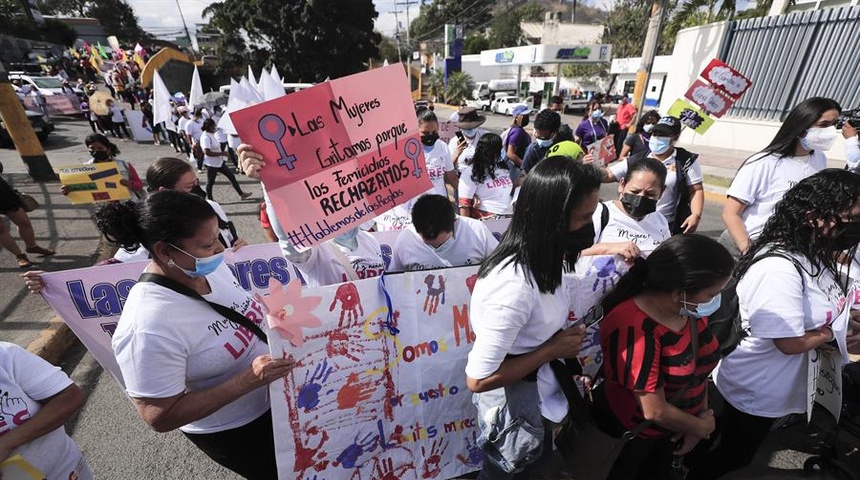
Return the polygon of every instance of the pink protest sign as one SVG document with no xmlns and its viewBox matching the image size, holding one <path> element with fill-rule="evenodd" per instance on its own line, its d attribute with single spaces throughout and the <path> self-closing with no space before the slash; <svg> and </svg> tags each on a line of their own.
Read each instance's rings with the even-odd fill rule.
<svg viewBox="0 0 860 480">
<path fill-rule="evenodd" d="M 733 99 L 714 86 L 697 79 L 684 96 L 702 108 L 702 110 L 716 118 L 719 118 L 725 114 L 734 103 L 736 99 Z"/>
<path fill-rule="evenodd" d="M 295 246 L 308 247 L 340 234 L 432 188 L 427 172 L 406 74 L 401 65 L 397 64 L 322 83 L 314 87 L 234 112 L 231 117 L 240 137 L 262 155 L 267 164 L 261 171 L 261 178 L 285 232 Z"/>
<path fill-rule="evenodd" d="M 614 144 L 614 134 L 610 134 L 588 146 L 588 151 L 593 157 L 592 163 L 597 166 L 604 167 L 616 159 L 617 155 Z"/>
<path fill-rule="evenodd" d="M 736 100 L 751 86 L 751 81 L 741 73 L 717 59 L 713 59 L 702 72 L 701 76 L 712 84 L 717 88 L 723 91 Z"/>
</svg>

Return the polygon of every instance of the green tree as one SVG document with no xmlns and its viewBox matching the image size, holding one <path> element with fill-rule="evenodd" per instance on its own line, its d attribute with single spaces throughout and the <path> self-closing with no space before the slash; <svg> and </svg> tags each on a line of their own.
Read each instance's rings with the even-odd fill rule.
<svg viewBox="0 0 860 480">
<path fill-rule="evenodd" d="M 640 56 L 643 48 L 649 17 L 651 3 L 646 0 L 620 0 L 609 14 L 606 20 L 604 33 L 601 39 L 601 43 L 612 44 L 612 57 L 617 58 L 623 58 Z"/>
<path fill-rule="evenodd" d="M 429 92 L 440 101 L 444 101 L 450 104 L 459 104 L 461 100 L 472 98 L 472 91 L 476 88 L 471 76 L 463 72 L 455 72 L 448 76 L 447 89 L 445 84 L 444 71 L 440 69 L 435 72 L 430 78 L 429 83 Z"/>
<path fill-rule="evenodd" d="M 250 61 L 255 68 L 275 63 L 284 77 L 294 81 L 323 81 L 326 77 L 335 78 L 365 70 L 368 61 L 378 55 L 378 46 L 381 36 L 373 30 L 374 19 L 378 16 L 372 0 L 293 0 L 286 2 L 279 0 L 224 0 L 208 6 L 203 13 L 222 34 L 221 38 L 246 34 L 252 46 L 246 45 L 243 53 L 239 42 L 234 42 L 232 50 L 222 50 L 224 55 L 242 55 L 242 58 L 227 58 L 227 63 L 232 64 Z"/>
<path fill-rule="evenodd" d="M 489 49 L 489 42 L 486 37 L 480 34 L 474 34 L 465 38 L 463 48 L 463 54 L 479 54 L 481 51 Z"/>
<path fill-rule="evenodd" d="M 138 20 L 131 6 L 127 4 L 125 0 L 44 0 L 39 2 L 40 8 L 44 14 L 53 15 L 66 15 L 76 17 L 86 17 L 98 19 L 107 34 L 116 36 L 124 44 L 131 44 L 150 37 L 139 25 Z"/>
<path fill-rule="evenodd" d="M 401 61 L 398 54 L 398 48 L 395 40 L 389 37 L 380 35 L 380 42 L 377 44 L 378 54 L 377 58 L 381 61 L 386 60 L 390 63 L 395 63 Z"/>
<path fill-rule="evenodd" d="M 24 12 L 20 0 L 0 0 L 0 32 L 13 36 L 27 39 L 44 41 L 68 47 L 72 45 L 77 37 L 77 32 L 71 27 L 59 21 L 51 19 L 46 19 L 44 24 L 40 26 L 35 25 Z"/>
<path fill-rule="evenodd" d="M 540 21 L 544 17 L 545 8 L 541 5 L 534 2 L 530 2 L 520 6 L 499 11 L 492 20 L 489 38 L 489 44 L 490 48 L 502 48 L 518 46 L 522 35 L 520 26 L 520 22 Z"/>
</svg>

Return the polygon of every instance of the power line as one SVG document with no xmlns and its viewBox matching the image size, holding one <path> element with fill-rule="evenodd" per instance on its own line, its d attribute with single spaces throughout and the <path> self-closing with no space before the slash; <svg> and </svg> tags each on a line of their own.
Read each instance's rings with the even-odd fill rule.
<svg viewBox="0 0 860 480">
<path fill-rule="evenodd" d="M 457 19 L 455 18 L 449 18 L 438 26 L 428 31 L 423 34 L 416 37 L 415 40 L 420 40 L 426 38 L 431 34 L 443 28 L 445 24 L 453 23 L 451 22 Z M 465 23 L 475 17 L 481 14 L 485 13 L 495 5 L 490 4 L 480 9 L 478 14 L 474 15 L 464 22 Z M 464 13 L 483 0 L 476 0 L 460 12 Z"/>
</svg>

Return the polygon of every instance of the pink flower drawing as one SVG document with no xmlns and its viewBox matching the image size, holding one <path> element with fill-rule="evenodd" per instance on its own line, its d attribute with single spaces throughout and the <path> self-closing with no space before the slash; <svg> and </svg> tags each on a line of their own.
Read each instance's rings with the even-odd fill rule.
<svg viewBox="0 0 860 480">
<path fill-rule="evenodd" d="M 302 347 L 304 340 L 302 328 L 321 327 L 321 321 L 312 313 L 314 309 L 321 301 L 323 297 L 315 296 L 302 297 L 301 281 L 294 279 L 285 288 L 276 280 L 270 277 L 269 284 L 269 295 L 259 298 L 267 308 L 267 319 L 270 328 L 278 332 L 281 337 L 296 347 Z"/>
</svg>

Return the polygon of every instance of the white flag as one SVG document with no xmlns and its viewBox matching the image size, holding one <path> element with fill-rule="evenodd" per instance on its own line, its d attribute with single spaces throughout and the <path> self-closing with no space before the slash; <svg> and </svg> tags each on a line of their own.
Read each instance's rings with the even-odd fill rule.
<svg viewBox="0 0 860 480">
<path fill-rule="evenodd" d="M 153 123 L 157 125 L 162 122 L 171 123 L 171 108 L 170 101 L 172 97 L 157 70 L 154 73 L 152 82 L 154 94 L 153 117 Z"/>
<path fill-rule="evenodd" d="M 202 101 L 202 98 L 204 94 L 200 77 L 199 72 L 197 66 L 195 66 L 190 89 L 190 93 L 188 103 L 191 108 L 195 108 L 199 106 Z"/>
</svg>

